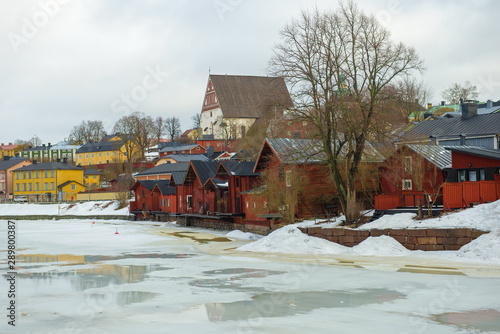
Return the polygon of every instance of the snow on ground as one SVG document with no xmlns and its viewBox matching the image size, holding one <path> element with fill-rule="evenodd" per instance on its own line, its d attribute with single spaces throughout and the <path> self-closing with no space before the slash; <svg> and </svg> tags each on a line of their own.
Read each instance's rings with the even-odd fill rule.
<svg viewBox="0 0 500 334">
<path fill-rule="evenodd" d="M 359 228 L 364 230 L 371 229 L 386 229 L 409 228 L 472 228 L 485 231 L 491 231 L 500 228 L 500 200 L 492 203 L 478 205 L 472 208 L 463 210 L 459 212 L 450 213 L 434 219 L 418 220 L 412 218 L 416 215 L 409 213 L 404 213 L 393 215 L 386 215 L 375 221 L 364 225 Z"/>
<path fill-rule="evenodd" d="M 248 232 L 244 232 L 239 230 L 235 230 L 226 234 L 226 237 L 230 239 L 245 240 L 257 240 L 262 238 L 262 236 Z"/>
<path fill-rule="evenodd" d="M 358 245 L 350 248 L 322 239 L 309 236 L 301 232 L 298 227 L 314 226 L 329 227 L 337 226 L 342 220 L 342 216 L 333 222 L 315 224 L 314 220 L 292 225 L 288 225 L 271 233 L 267 236 L 257 241 L 238 247 L 240 251 L 275 253 L 333 254 L 350 254 L 368 256 L 403 256 L 415 254 L 421 255 L 430 254 L 434 257 L 450 260 L 477 260 L 500 264 L 500 201 L 492 203 L 480 205 L 470 209 L 448 214 L 442 217 L 420 221 L 413 219 L 413 214 L 405 213 L 384 216 L 375 222 L 363 225 L 359 229 L 365 230 L 370 229 L 409 228 L 473 228 L 485 231 L 492 231 L 491 233 L 483 235 L 464 246 L 458 252 L 433 252 L 411 251 L 407 249 L 394 239 L 388 236 L 370 237 Z"/>
<path fill-rule="evenodd" d="M 0 216 L 11 216 L 34 215 L 74 215 L 78 216 L 99 215 L 129 215 L 128 207 L 117 210 L 118 202 L 114 201 L 88 201 L 88 202 L 44 204 L 26 203 L 4 204 L 0 204 Z"/>
</svg>

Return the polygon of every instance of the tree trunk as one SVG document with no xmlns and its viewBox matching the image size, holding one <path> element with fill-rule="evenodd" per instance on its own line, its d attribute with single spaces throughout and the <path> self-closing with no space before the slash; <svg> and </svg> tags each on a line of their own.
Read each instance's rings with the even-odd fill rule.
<svg viewBox="0 0 500 334">
<path fill-rule="evenodd" d="M 345 211 L 346 221 L 351 222 L 353 222 L 359 218 L 359 212 L 357 207 L 356 192 L 354 188 L 354 187 L 349 186 L 347 190 L 346 206 L 347 206 Z"/>
</svg>

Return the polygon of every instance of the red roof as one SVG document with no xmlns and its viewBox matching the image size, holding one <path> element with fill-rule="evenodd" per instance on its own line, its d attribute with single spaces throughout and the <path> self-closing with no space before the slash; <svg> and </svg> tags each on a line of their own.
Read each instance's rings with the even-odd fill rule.
<svg viewBox="0 0 500 334">
<path fill-rule="evenodd" d="M 16 148 L 18 145 L 15 144 L 3 145 L 4 144 L 0 145 L 0 149 L 1 148 L 5 150 L 10 150 Z"/>
</svg>

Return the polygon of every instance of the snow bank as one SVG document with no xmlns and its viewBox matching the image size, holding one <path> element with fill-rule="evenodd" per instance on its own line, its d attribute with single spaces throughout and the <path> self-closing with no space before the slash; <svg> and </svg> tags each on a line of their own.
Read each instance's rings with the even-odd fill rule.
<svg viewBox="0 0 500 334">
<path fill-rule="evenodd" d="M 257 240 L 262 238 L 262 236 L 248 232 L 244 232 L 239 230 L 235 230 L 226 234 L 226 237 L 230 239 L 247 240 Z"/>
<path fill-rule="evenodd" d="M 415 215 L 410 213 L 404 213 L 393 215 L 386 215 L 375 221 L 364 225 L 358 228 L 362 230 L 375 229 L 417 228 L 472 228 L 485 231 L 490 231 L 500 229 L 500 200 L 492 203 L 478 205 L 473 208 L 463 210 L 459 212 L 452 213 L 436 218 L 423 220 L 421 221 L 413 219 Z"/>
<path fill-rule="evenodd" d="M 491 261 L 500 263 L 500 229 L 491 232 L 487 234 L 482 235 L 468 244 L 463 246 L 457 253 L 457 257 L 460 257 L 469 259 L 486 261 L 493 262 Z"/>
<path fill-rule="evenodd" d="M 0 204 L 0 216 L 11 216 L 34 215 L 74 215 L 78 216 L 99 215 L 129 215 L 128 207 L 117 210 L 118 202 L 114 201 L 90 201 L 87 202 L 52 204 L 18 203 L 14 204 Z"/>
<path fill-rule="evenodd" d="M 391 237 L 383 235 L 378 237 L 369 237 L 358 245 L 353 247 L 351 251 L 356 254 L 370 256 L 401 256 L 408 255 L 411 251 L 407 249 L 402 245 L 398 241 Z"/>
<path fill-rule="evenodd" d="M 309 236 L 301 232 L 298 227 L 304 224 L 294 224 L 285 226 L 254 242 L 239 247 L 237 250 L 255 252 L 278 253 L 293 253 L 316 254 L 339 254 L 346 251 L 347 247 L 319 238 Z"/>
</svg>

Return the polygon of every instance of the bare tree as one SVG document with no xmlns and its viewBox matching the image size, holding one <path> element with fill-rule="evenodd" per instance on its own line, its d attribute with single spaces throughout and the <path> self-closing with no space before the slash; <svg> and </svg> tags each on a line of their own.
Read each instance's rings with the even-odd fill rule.
<svg viewBox="0 0 500 334">
<path fill-rule="evenodd" d="M 472 100 L 478 98 L 477 86 L 473 85 L 467 80 L 463 85 L 456 83 L 453 84 L 442 92 L 441 94 L 443 98 L 453 104 L 459 104 L 461 99 L 464 100 Z"/>
<path fill-rule="evenodd" d="M 170 117 L 165 120 L 165 124 L 167 136 L 173 141 L 181 135 L 181 129 L 180 122 L 178 117 Z"/>
<path fill-rule="evenodd" d="M 70 132 L 69 136 L 71 141 L 75 143 L 85 144 L 93 142 L 99 142 L 106 134 L 103 123 L 102 121 L 86 121 L 84 120 L 78 125 L 74 127 Z"/>
<path fill-rule="evenodd" d="M 153 121 L 151 117 L 139 112 L 135 112 L 131 114 L 124 116 L 117 121 L 114 126 L 113 131 L 120 134 L 125 143 L 125 150 L 129 165 L 138 158 L 144 158 L 145 151 L 151 144 L 153 136 Z"/>
<path fill-rule="evenodd" d="M 193 128 L 195 128 L 197 129 L 201 127 L 201 113 L 197 113 L 191 118 L 193 122 Z"/>
<path fill-rule="evenodd" d="M 341 206 L 348 222 L 359 218 L 359 212 L 357 208 L 355 183 L 367 140 L 374 126 L 374 120 L 381 111 L 380 107 L 385 98 L 384 89 L 400 77 L 414 70 L 423 71 L 423 64 L 415 50 L 401 43 L 396 44 L 391 41 L 389 31 L 379 24 L 374 16 L 365 14 L 352 2 L 340 2 L 340 8 L 335 12 L 302 12 L 301 17 L 288 24 L 281 32 L 282 42 L 276 46 L 270 64 L 272 74 L 285 77 L 291 88 L 298 118 L 307 121 L 316 128 L 317 135 L 335 184 Z"/>
<path fill-rule="evenodd" d="M 415 115 L 420 111 L 423 105 L 433 97 L 432 89 L 424 81 L 418 81 L 414 76 L 406 75 L 397 82 L 395 86 L 395 101 L 399 110 L 406 119 L 413 113 Z"/>
<path fill-rule="evenodd" d="M 153 129 L 155 138 L 155 142 L 152 144 L 158 144 L 165 133 L 166 131 L 166 123 L 164 119 L 160 116 L 156 118 L 153 123 Z"/>
</svg>

